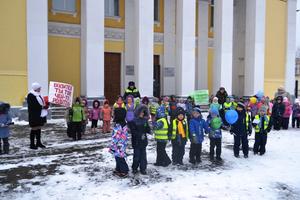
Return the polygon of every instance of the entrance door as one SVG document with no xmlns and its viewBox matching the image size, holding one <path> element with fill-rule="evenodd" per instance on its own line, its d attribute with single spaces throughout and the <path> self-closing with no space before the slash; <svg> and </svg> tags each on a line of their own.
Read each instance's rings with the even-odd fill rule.
<svg viewBox="0 0 300 200">
<path fill-rule="evenodd" d="M 121 86 L 121 54 L 119 53 L 106 53 L 105 51 L 105 61 L 104 78 L 105 84 L 104 93 L 105 97 L 109 100 L 110 104 L 114 103 L 118 95 L 121 95 L 120 84 Z"/>
<path fill-rule="evenodd" d="M 161 86 L 160 81 L 160 66 L 159 55 L 154 55 L 154 68 L 153 73 L 154 71 L 153 78 L 153 95 L 154 97 L 158 97 L 159 99 L 160 95 L 160 84 Z"/>
</svg>

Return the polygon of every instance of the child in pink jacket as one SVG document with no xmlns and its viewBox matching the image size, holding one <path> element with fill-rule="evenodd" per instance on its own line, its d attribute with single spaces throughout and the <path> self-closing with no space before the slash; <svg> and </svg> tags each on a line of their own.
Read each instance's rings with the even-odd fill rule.
<svg viewBox="0 0 300 200">
<path fill-rule="evenodd" d="M 94 100 L 93 103 L 93 107 L 90 111 L 89 114 L 89 118 L 91 122 L 92 120 L 91 132 L 92 134 L 96 134 L 96 131 L 98 120 L 100 120 L 100 112 L 101 114 L 100 102 L 98 100 Z"/>
<path fill-rule="evenodd" d="M 287 97 L 284 97 L 283 100 L 283 104 L 285 105 L 285 109 L 284 113 L 282 117 L 282 128 L 283 130 L 287 130 L 289 125 L 289 120 L 292 113 L 292 106 Z"/>
</svg>

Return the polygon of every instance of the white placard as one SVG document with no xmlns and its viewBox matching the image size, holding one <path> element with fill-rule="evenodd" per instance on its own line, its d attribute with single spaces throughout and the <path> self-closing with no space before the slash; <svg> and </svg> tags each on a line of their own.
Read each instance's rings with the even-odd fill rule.
<svg viewBox="0 0 300 200">
<path fill-rule="evenodd" d="M 71 84 L 50 81 L 49 88 L 49 103 L 60 105 L 67 107 L 71 107 L 72 105 L 73 96 L 74 88 Z"/>
</svg>

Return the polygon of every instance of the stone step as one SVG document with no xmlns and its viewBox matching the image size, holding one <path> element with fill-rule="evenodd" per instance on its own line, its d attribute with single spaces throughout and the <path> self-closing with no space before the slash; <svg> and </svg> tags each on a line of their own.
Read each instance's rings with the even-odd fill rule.
<svg viewBox="0 0 300 200">
<path fill-rule="evenodd" d="M 64 115 L 66 111 L 64 110 L 51 110 L 51 114 L 54 115 Z"/>
<path fill-rule="evenodd" d="M 53 115 L 52 114 L 51 119 L 64 119 L 66 117 L 63 115 Z"/>
</svg>

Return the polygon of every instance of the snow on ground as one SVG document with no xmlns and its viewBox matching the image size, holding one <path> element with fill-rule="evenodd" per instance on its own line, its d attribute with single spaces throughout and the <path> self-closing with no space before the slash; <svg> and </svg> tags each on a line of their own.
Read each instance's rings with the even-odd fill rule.
<svg viewBox="0 0 300 200">
<path fill-rule="evenodd" d="M 36 151 L 28 149 L 29 143 L 28 134 L 30 129 L 22 123 L 18 123 L 12 128 L 11 147 L 11 154 L 7 156 L 0 156 L 0 199 L 20 199 L 24 200 L 39 199 L 124 199 L 158 199 L 162 200 L 201 199 L 300 199 L 300 161 L 299 157 L 300 151 L 300 130 L 293 129 L 277 132 L 273 131 L 268 135 L 267 152 L 264 156 L 254 156 L 251 151 L 248 159 L 233 157 L 233 137 L 227 132 L 223 132 L 222 155 L 224 162 L 220 163 L 210 162 L 208 159 L 209 141 L 206 137 L 203 146 L 202 163 L 194 166 L 188 163 L 189 143 L 186 147 L 186 152 L 183 166 L 170 166 L 166 168 L 154 166 L 155 158 L 155 143 L 150 135 L 150 143 L 147 149 L 148 165 L 148 175 L 134 175 L 130 173 L 129 177 L 121 179 L 112 175 L 115 164 L 114 158 L 109 154 L 107 148 L 110 138 L 110 134 L 85 135 L 83 141 L 75 142 L 66 137 L 64 122 L 59 121 L 46 125 L 43 129 L 43 138 L 48 148 Z M 131 166 L 132 160 L 132 151 L 130 148 L 127 163 Z M 252 135 L 249 143 L 252 148 L 254 141 Z M 168 152 L 171 156 L 171 148 L 168 144 Z"/>
</svg>

